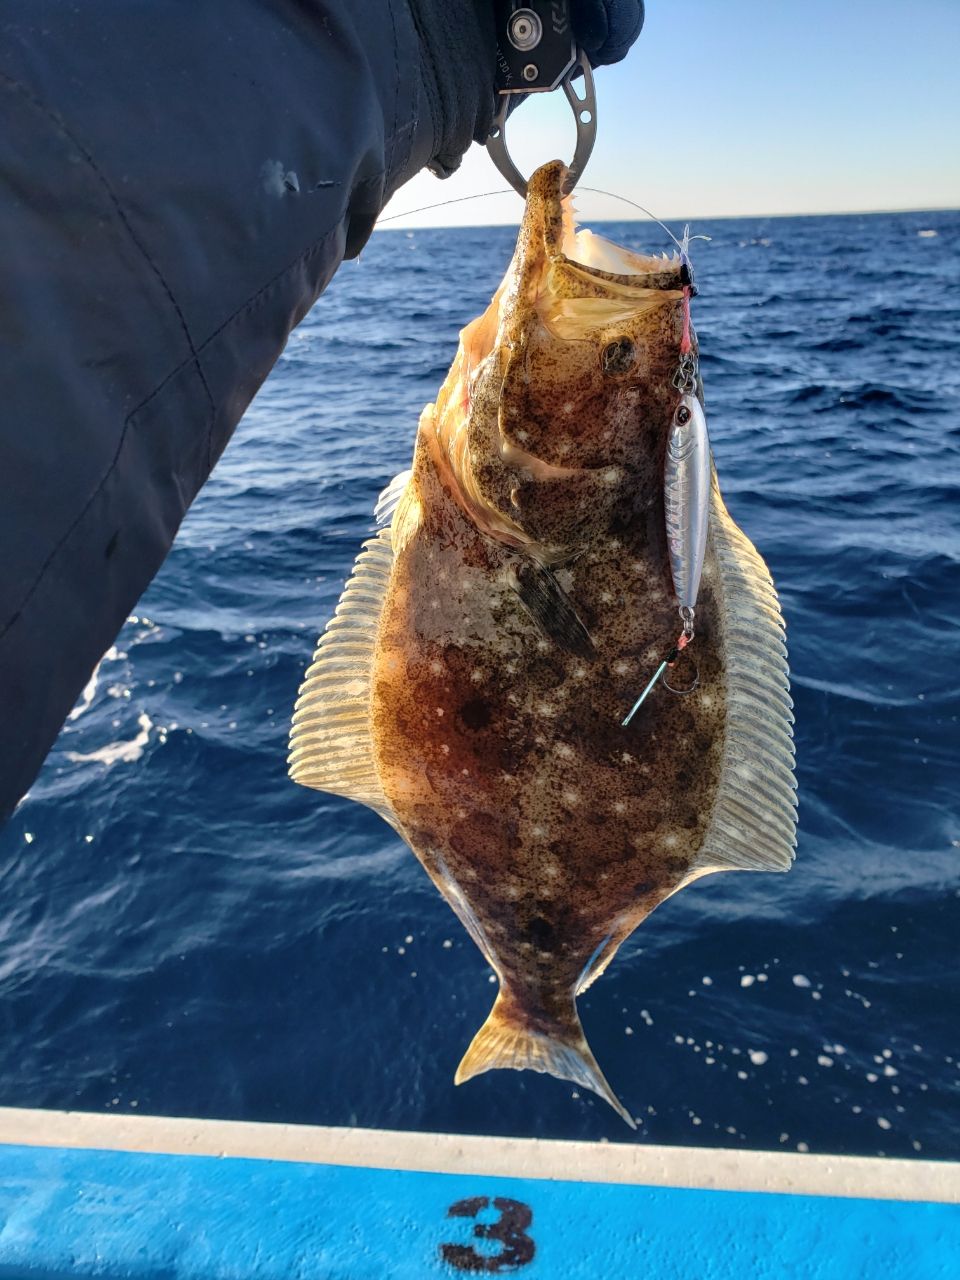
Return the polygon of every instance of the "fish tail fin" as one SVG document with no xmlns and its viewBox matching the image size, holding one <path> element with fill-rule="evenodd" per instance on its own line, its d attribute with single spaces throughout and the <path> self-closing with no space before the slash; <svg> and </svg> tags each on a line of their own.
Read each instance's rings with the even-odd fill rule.
<svg viewBox="0 0 960 1280">
<path fill-rule="evenodd" d="M 552 1025 L 533 1028 L 509 993 L 502 988 L 489 1016 L 472 1041 L 456 1072 L 455 1083 L 459 1085 L 475 1076 L 494 1069 L 529 1069 L 569 1081 L 591 1090 L 604 1099 L 631 1128 L 637 1128 L 634 1120 L 610 1088 L 586 1041 L 575 1005 L 571 1002 L 569 1016 L 556 1019 Z"/>
</svg>

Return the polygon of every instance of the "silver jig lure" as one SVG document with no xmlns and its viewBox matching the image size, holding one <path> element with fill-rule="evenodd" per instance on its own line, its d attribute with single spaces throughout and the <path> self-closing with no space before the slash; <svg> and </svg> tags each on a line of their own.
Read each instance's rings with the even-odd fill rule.
<svg viewBox="0 0 960 1280">
<path fill-rule="evenodd" d="M 709 514 L 711 471 L 711 455 L 706 420 L 698 395 L 699 372 L 690 337 L 689 300 L 695 289 L 688 265 L 685 261 L 688 282 L 684 286 L 684 321 L 680 360 L 673 382 L 680 395 L 669 429 L 664 470 L 664 509 L 670 568 L 682 626 L 681 634 L 621 724 L 626 727 L 660 679 L 671 692 L 680 694 L 693 692 L 699 681 L 698 673 L 688 688 L 680 688 L 668 682 L 666 674 L 695 636 L 695 612 L 705 554 Z"/>
<path fill-rule="evenodd" d="M 695 374 L 691 374 L 693 388 L 684 390 L 674 412 L 668 437 L 664 475 L 664 499 L 666 527 L 671 573 L 682 619 L 692 624 L 704 562 L 708 521 L 710 488 L 710 449 L 705 415 L 695 391 Z"/>
</svg>

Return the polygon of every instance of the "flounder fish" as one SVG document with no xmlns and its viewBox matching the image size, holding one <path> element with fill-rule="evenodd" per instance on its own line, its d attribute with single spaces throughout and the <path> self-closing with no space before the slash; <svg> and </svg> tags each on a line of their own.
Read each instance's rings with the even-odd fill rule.
<svg viewBox="0 0 960 1280">
<path fill-rule="evenodd" d="M 421 415 L 412 465 L 380 498 L 381 530 L 365 544 L 302 685 L 293 720 L 289 771 L 297 782 L 364 802 L 407 841 L 500 980 L 496 1004 L 457 1068 L 456 1083 L 493 1068 L 532 1068 L 592 1089 L 634 1124 L 604 1078 L 582 1032 L 575 999 L 606 968 L 622 943 L 659 903 L 700 876 L 723 870 L 789 870 L 795 845 L 795 784 L 784 627 L 774 587 L 763 560 L 725 510 L 706 443 L 686 258 L 639 256 L 575 226 L 562 190 L 566 169 L 555 161 L 532 176 L 515 256 L 488 309 L 463 330 L 456 358 L 437 398 Z"/>
</svg>

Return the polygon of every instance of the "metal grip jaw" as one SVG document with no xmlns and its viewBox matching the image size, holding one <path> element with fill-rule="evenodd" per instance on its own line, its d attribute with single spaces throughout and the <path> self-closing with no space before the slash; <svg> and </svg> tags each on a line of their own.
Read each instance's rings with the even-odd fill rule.
<svg viewBox="0 0 960 1280">
<path fill-rule="evenodd" d="M 569 194 L 581 175 L 593 148 L 596 136 L 596 104 L 592 70 L 585 54 L 576 46 L 570 25 L 568 0 L 527 0 L 526 4 L 512 0 L 499 0 L 497 21 L 498 44 L 496 86 L 500 100 L 486 145 L 492 159 L 501 174 L 522 197 L 526 197 L 527 183 L 509 154 L 505 134 L 511 95 L 532 92 L 550 92 L 561 86 L 573 112 L 577 133 L 576 149 L 564 185 L 564 194 Z M 583 75 L 583 93 L 579 96 L 571 83 L 579 68 Z"/>
</svg>

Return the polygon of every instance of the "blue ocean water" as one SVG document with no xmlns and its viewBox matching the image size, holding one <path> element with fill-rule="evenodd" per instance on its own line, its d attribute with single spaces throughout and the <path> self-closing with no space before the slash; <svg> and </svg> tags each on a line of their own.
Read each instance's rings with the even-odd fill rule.
<svg viewBox="0 0 960 1280">
<path fill-rule="evenodd" d="M 290 708 L 319 631 L 331 613 L 383 485 L 409 461 L 418 415 L 444 378 L 462 325 L 485 306 L 512 253 L 512 230 L 377 232 L 358 264 L 347 264 L 292 340 L 183 527 L 170 557 L 85 692 L 30 795 L 0 837 L 0 1104 L 559 1137 L 633 1139 L 603 1102 L 545 1076 L 499 1072 L 455 1089 L 452 1072 L 495 995 L 488 968 L 411 854 L 369 810 L 292 785 L 284 768 Z M 960 1155 L 960 683 L 956 661 L 960 603 L 960 213 L 721 221 L 698 225 L 696 313 L 711 435 L 726 502 L 773 569 L 788 622 L 796 718 L 801 838 L 792 873 L 712 876 L 659 907 L 580 1003 L 588 1038 L 612 1084 L 641 1123 L 637 1141 L 954 1158 Z M 649 222 L 601 228 L 632 247 L 662 247 Z"/>
</svg>

